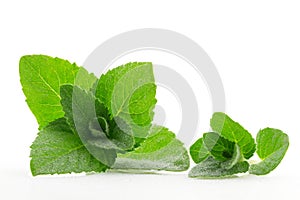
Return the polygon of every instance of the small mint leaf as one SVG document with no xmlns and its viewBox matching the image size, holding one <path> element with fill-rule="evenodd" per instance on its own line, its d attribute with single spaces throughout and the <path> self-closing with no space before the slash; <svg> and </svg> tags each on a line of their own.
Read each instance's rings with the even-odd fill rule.
<svg viewBox="0 0 300 200">
<path fill-rule="evenodd" d="M 204 160 L 209 156 L 215 157 L 213 158 L 220 161 L 223 161 L 231 159 L 234 153 L 234 149 L 235 143 L 232 142 L 224 138 L 217 133 L 213 132 L 203 133 L 203 138 L 198 139 L 190 148 L 190 152 L 191 156 L 195 163 L 199 163 Z"/>
<path fill-rule="evenodd" d="M 213 156 L 215 160 L 224 161 L 229 159 L 233 156 L 234 150 L 234 146 L 236 145 L 232 142 L 224 138 L 217 133 L 213 132 L 208 132 L 210 133 L 204 133 L 203 136 L 203 143 L 211 156 Z"/>
<path fill-rule="evenodd" d="M 216 132 L 221 134 L 220 135 L 228 140 L 238 144 L 244 158 L 248 159 L 253 156 L 254 152 L 255 152 L 256 146 L 253 138 L 251 134 L 238 123 L 234 121 L 228 116 L 225 113 L 217 112 L 215 113 L 214 113 L 210 121 L 211 128 Z"/>
<path fill-rule="evenodd" d="M 264 129 L 259 131 L 256 138 L 257 144 L 257 152 L 258 156 L 263 160 L 260 163 L 251 165 L 249 171 L 251 174 L 260 175 L 264 175 L 269 173 L 273 170 L 279 165 L 285 154 L 288 148 L 289 144 L 289 140 L 288 135 L 284 133 L 280 130 L 271 128 L 266 128 Z"/>
</svg>

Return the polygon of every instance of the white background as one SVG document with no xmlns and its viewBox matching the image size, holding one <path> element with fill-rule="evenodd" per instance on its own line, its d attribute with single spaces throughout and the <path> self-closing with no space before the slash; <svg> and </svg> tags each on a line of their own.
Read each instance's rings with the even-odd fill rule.
<svg viewBox="0 0 300 200">
<path fill-rule="evenodd" d="M 0 199 L 81 199 L 85 198 L 136 199 L 182 199 L 186 198 L 195 199 L 258 199 L 262 198 L 279 199 L 299 199 L 300 139 L 299 117 L 300 109 L 299 79 L 300 55 L 300 3 L 296 1 L 264 1 L 260 0 L 244 1 L 174 1 L 105 1 L 53 1 L 0 1 L 0 57 L 1 65 L 0 82 L 1 91 L 0 104 L 1 108 L 0 183 Z M 19 81 L 18 62 L 21 56 L 27 54 L 44 54 L 61 57 L 82 64 L 92 50 L 107 39 L 117 34 L 134 29 L 151 27 L 169 29 L 182 33 L 197 42 L 211 57 L 218 69 L 225 88 L 227 113 L 242 124 L 254 134 L 261 128 L 268 126 L 281 129 L 290 135 L 290 147 L 286 156 L 279 167 L 269 175 L 264 177 L 246 176 L 239 179 L 211 180 L 188 179 L 185 173 L 160 175 L 120 174 L 105 174 L 82 176 L 31 177 L 29 166 L 29 147 L 37 132 L 37 124 L 26 104 Z M 204 108 L 203 123 L 208 121 L 212 111 Z M 204 125 L 199 131 L 198 136 L 207 129 L 208 125 Z M 172 119 L 168 118 L 170 126 L 172 130 Z"/>
</svg>

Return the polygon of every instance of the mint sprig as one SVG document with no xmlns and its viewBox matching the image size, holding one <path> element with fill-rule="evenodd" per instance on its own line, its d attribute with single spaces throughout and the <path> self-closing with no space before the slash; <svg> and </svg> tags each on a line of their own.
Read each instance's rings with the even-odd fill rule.
<svg viewBox="0 0 300 200">
<path fill-rule="evenodd" d="M 163 127 L 152 124 L 154 114 L 156 87 L 151 63 L 129 63 L 113 69 L 102 75 L 99 80 L 93 75 L 89 73 L 83 68 L 62 59 L 43 55 L 22 56 L 20 63 L 20 72 L 21 82 L 27 103 L 38 121 L 40 132 L 31 146 L 31 170 L 33 175 L 90 172 L 103 172 L 110 168 L 118 169 L 182 171 L 187 170 L 189 166 L 189 159 L 188 154 L 182 143 L 175 138 L 175 134 Z"/>
<path fill-rule="evenodd" d="M 217 178 L 231 176 L 236 174 L 249 172 L 250 174 L 261 175 L 268 174 L 278 166 L 283 158 L 289 146 L 289 140 L 287 135 L 280 130 L 271 128 L 266 128 L 258 132 L 256 140 L 257 147 L 250 133 L 238 123 L 234 121 L 224 113 L 218 112 L 213 114 L 211 121 L 211 127 L 214 132 L 203 134 L 203 137 L 197 140 L 190 148 L 190 153 L 193 160 L 197 165 L 189 172 L 189 177 L 206 178 Z M 258 156 L 263 160 L 256 164 L 249 165 L 248 161 L 254 155 L 255 149 Z"/>
</svg>

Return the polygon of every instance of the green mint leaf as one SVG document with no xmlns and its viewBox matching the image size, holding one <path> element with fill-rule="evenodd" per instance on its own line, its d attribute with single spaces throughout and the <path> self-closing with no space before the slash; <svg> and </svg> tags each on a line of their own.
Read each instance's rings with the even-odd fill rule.
<svg viewBox="0 0 300 200">
<path fill-rule="evenodd" d="M 209 152 L 205 146 L 204 144 L 203 146 L 203 138 L 201 138 L 197 140 L 190 148 L 190 154 L 192 159 L 196 164 L 201 162 L 206 159 L 209 155 Z"/>
<path fill-rule="evenodd" d="M 258 156 L 263 160 L 260 163 L 251 165 L 249 171 L 251 174 L 260 175 L 264 175 L 269 173 L 273 170 L 279 165 L 285 154 L 288 148 L 289 144 L 289 140 L 288 135 L 284 133 L 280 130 L 271 128 L 266 128 L 264 129 L 259 131 L 256 138 L 257 146 L 257 152 Z"/>
<path fill-rule="evenodd" d="M 85 69 L 78 67 L 75 63 L 73 64 L 65 60 L 58 58 L 53 58 L 49 56 L 41 55 L 27 55 L 29 56 L 24 56 L 20 59 L 19 66 L 20 79 L 27 103 L 37 120 L 41 129 L 54 120 L 63 117 L 64 113 L 60 104 L 60 86 L 63 84 L 74 84 L 74 80 L 76 79 L 75 83 L 83 88 L 91 87 L 93 82 L 97 80 L 95 76 L 87 73 Z M 78 80 L 76 77 L 79 71 L 80 71 Z"/>
<path fill-rule="evenodd" d="M 213 132 L 208 132 L 210 133 L 204 133 L 203 136 L 203 143 L 211 156 L 213 156 L 215 160 L 224 161 L 229 159 L 233 156 L 234 150 L 234 143 L 224 138 L 217 133 Z"/>
<path fill-rule="evenodd" d="M 73 133 L 72 129 L 70 129 L 69 125 L 63 117 L 52 122 L 41 131 L 39 132 L 38 136 L 35 140 L 31 146 L 31 155 L 30 153 L 31 161 L 30 166 L 33 175 L 52 174 L 62 174 L 76 172 L 74 173 L 89 172 L 100 172 L 105 171 L 107 167 L 94 158 L 86 149 L 77 135 Z"/>
<path fill-rule="evenodd" d="M 228 140 L 224 138 L 217 133 L 213 132 L 203 133 L 203 138 L 201 138 L 194 143 L 190 148 L 190 152 L 191 156 L 195 163 L 199 163 L 204 160 L 209 156 L 215 157 L 213 158 L 220 161 L 223 161 L 231 159 L 234 153 L 234 149 L 235 143 Z"/>
<path fill-rule="evenodd" d="M 130 125 L 134 135 L 136 138 L 146 138 L 150 128 L 154 113 L 153 114 L 153 109 L 156 103 L 155 95 L 156 93 L 156 87 L 154 79 L 152 64 L 150 63 L 129 63 L 111 70 L 100 77 L 96 91 L 96 97 L 100 99 L 108 109 L 112 119 L 117 117 L 123 120 Z M 138 139 L 135 141 L 138 142 Z"/>
<path fill-rule="evenodd" d="M 242 173 L 244 173 L 248 171 L 249 166 L 248 162 L 245 161 L 236 163 L 236 164 L 229 169 L 224 168 L 223 165 L 224 165 L 222 161 L 218 161 L 211 157 L 208 157 L 206 160 L 198 164 L 190 170 L 189 175 L 189 177 L 196 178 L 219 178 L 231 176 L 235 174 Z"/>
<path fill-rule="evenodd" d="M 225 138 L 230 141 L 237 143 L 239 146 L 241 151 L 244 158 L 249 159 L 254 154 L 256 147 L 254 140 L 250 133 L 245 129 L 238 123 L 234 121 L 228 116 L 226 114 L 219 112 L 215 112 L 217 113 L 214 113 L 212 118 L 210 122 L 211 127 L 214 131 L 219 133 Z"/>
<path fill-rule="evenodd" d="M 119 154 L 113 167 L 115 169 L 120 169 L 131 170 L 129 169 L 138 170 L 154 170 L 177 171 L 186 171 L 189 167 L 189 157 L 187 152 L 183 145 L 184 144 L 175 138 L 175 134 L 170 131 L 166 128 L 159 126 L 152 126 L 149 137 L 137 148 L 133 151 L 123 154 Z"/>
</svg>

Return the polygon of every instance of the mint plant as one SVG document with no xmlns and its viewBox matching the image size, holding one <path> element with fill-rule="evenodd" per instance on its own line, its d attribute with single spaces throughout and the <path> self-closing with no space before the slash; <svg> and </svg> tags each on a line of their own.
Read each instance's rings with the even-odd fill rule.
<svg viewBox="0 0 300 200">
<path fill-rule="evenodd" d="M 62 59 L 43 55 L 30 55 L 21 57 L 19 67 L 21 84 L 29 107 L 36 118 L 39 125 L 39 134 L 31 146 L 31 158 L 30 167 L 33 175 L 91 172 L 103 172 L 108 169 L 137 170 L 152 170 L 183 171 L 189 169 L 189 156 L 181 141 L 177 140 L 174 134 L 166 128 L 152 123 L 154 114 L 156 87 L 151 63 L 141 63 L 135 62 L 120 66 L 109 71 L 98 79 L 95 75 L 89 73 L 83 68 Z"/>
<path fill-rule="evenodd" d="M 182 142 L 175 138 L 175 134 L 166 128 L 152 123 L 156 101 L 156 87 L 152 64 L 147 62 L 136 62 L 123 65 L 113 69 L 101 75 L 99 79 L 85 69 L 62 59 L 43 55 L 30 55 L 20 58 L 20 79 L 27 104 L 36 118 L 39 125 L 39 132 L 31 147 L 31 158 L 30 167 L 33 176 L 45 174 L 59 174 L 89 172 L 104 172 L 109 169 L 122 170 L 151 170 L 184 171 L 189 168 L 189 155 Z M 236 174 L 249 172 L 250 174 L 261 175 L 268 174 L 278 166 L 283 158 L 289 146 L 289 137 L 279 129 L 266 128 L 259 131 L 255 140 L 247 130 L 224 113 L 217 112 L 213 114 L 210 123 L 213 132 L 207 132 L 190 147 L 190 154 L 193 160 L 197 165 L 190 170 L 189 177 L 210 178 L 228 177 Z M 261 161 L 255 163 L 249 160 L 256 152 Z"/>
<path fill-rule="evenodd" d="M 239 124 L 223 113 L 218 112 L 213 114 L 210 123 L 211 127 L 214 132 L 204 133 L 202 138 L 198 139 L 190 148 L 190 154 L 193 160 L 197 165 L 190 170 L 189 177 L 204 178 L 215 178 L 231 176 L 235 174 L 249 172 L 250 174 L 261 175 L 268 174 L 278 166 L 283 158 L 289 146 L 289 139 L 287 135 L 280 130 L 271 128 L 266 128 L 259 131 L 256 138 L 256 144 L 250 133 Z M 256 152 L 261 159 L 259 163 L 252 164 L 250 165 L 248 161 L 253 155 Z"/>
</svg>

